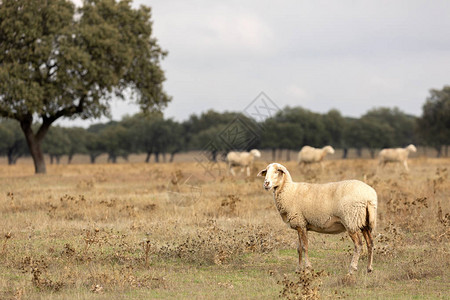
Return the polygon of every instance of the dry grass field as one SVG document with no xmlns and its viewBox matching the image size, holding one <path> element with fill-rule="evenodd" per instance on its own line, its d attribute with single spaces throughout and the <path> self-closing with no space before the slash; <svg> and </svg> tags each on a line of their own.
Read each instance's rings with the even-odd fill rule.
<svg viewBox="0 0 450 300">
<path fill-rule="evenodd" d="M 285 163 L 296 181 L 323 182 L 351 179 L 362 179 L 376 189 L 379 197 L 378 221 L 375 236 L 374 273 L 366 274 L 366 248 L 360 259 L 358 272 L 352 277 L 346 275 L 352 252 L 352 242 L 345 233 L 334 235 L 310 233 L 310 256 L 314 271 L 295 273 L 297 265 L 297 234 L 283 223 L 275 207 L 271 193 L 262 190 L 262 178 L 230 178 L 224 171 L 224 164 L 214 165 L 210 173 L 197 163 L 151 164 L 146 163 L 49 165 L 46 176 L 35 176 L 32 164 L 21 164 L 14 166 L 0 165 L 0 299 L 273 299 L 278 297 L 312 299 L 450 299 L 450 182 L 449 177 L 450 159 L 415 158 L 410 160 L 410 173 L 406 173 L 391 165 L 376 174 L 376 160 L 328 160 L 324 172 L 317 168 L 299 169 L 294 162 Z M 252 172 L 265 167 L 266 163 L 259 161 Z"/>
</svg>

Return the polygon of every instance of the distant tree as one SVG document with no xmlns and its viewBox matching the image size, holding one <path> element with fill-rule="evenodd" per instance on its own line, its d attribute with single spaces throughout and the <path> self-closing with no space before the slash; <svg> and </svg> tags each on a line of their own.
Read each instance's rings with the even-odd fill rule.
<svg viewBox="0 0 450 300">
<path fill-rule="evenodd" d="M 137 114 L 131 117 L 124 118 L 121 124 L 127 128 L 133 152 L 143 152 L 147 154 L 145 161 L 149 162 L 152 155 L 155 154 L 155 161 L 159 163 L 160 157 L 160 153 L 163 157 L 163 161 L 166 161 L 166 153 L 171 155 L 169 161 L 172 162 L 176 153 L 182 150 L 185 145 L 184 141 L 183 128 L 179 123 L 171 119 L 164 119 L 161 113 L 154 113 L 152 114 Z"/>
<path fill-rule="evenodd" d="M 223 141 L 220 137 L 220 135 L 225 129 L 225 125 L 221 124 L 201 131 L 192 137 L 190 145 L 191 149 L 204 150 L 206 155 L 209 151 L 210 157 L 207 158 L 215 162 L 217 161 L 217 157 L 221 151 L 227 152 L 228 147 Z"/>
<path fill-rule="evenodd" d="M 239 151 L 250 150 L 258 145 L 260 135 L 259 128 L 255 121 L 240 113 L 227 112 L 219 113 L 211 110 L 198 116 L 194 115 L 188 120 L 182 124 L 186 135 L 186 143 L 189 150 L 203 150 L 210 153 L 210 159 L 216 162 L 218 153 L 224 157 L 231 150 Z"/>
<path fill-rule="evenodd" d="M 260 147 L 263 149 L 271 149 L 272 151 L 272 160 L 275 161 L 276 159 L 276 151 L 281 145 L 279 139 L 278 139 L 281 128 L 280 123 L 278 122 L 273 118 L 267 118 L 263 123 L 263 129 L 261 134 Z"/>
<path fill-rule="evenodd" d="M 185 146 L 185 135 L 186 133 L 182 125 L 174 120 L 169 119 L 165 121 L 165 125 L 169 130 L 170 133 L 168 142 L 166 147 L 165 152 L 170 153 L 170 155 L 169 162 L 173 162 L 174 160 L 175 155 L 181 151 Z"/>
<path fill-rule="evenodd" d="M 68 155 L 68 164 L 70 164 L 75 154 L 87 154 L 88 152 L 86 147 L 87 139 L 87 134 L 88 134 L 86 129 L 79 127 L 68 127 L 70 128 L 65 128 L 66 133 L 69 140 L 70 140 L 69 147 L 67 155 Z"/>
<path fill-rule="evenodd" d="M 99 133 L 95 131 L 89 131 L 89 129 L 86 133 L 85 139 L 86 143 L 85 146 L 90 158 L 90 162 L 91 164 L 95 164 L 96 160 L 100 155 L 104 153 L 104 148 L 101 142 L 101 139 Z"/>
<path fill-rule="evenodd" d="M 130 152 L 130 148 L 131 144 L 129 140 L 130 136 L 126 128 L 120 124 L 111 124 L 101 130 L 98 134 L 98 142 L 103 152 L 108 154 L 108 162 L 116 163 L 118 157 L 122 157 L 127 160 Z"/>
<path fill-rule="evenodd" d="M 450 86 L 444 86 L 443 90 L 436 90 L 434 89 L 430 90 L 430 95 L 423 106 L 423 112 L 421 117 L 417 121 L 417 131 L 423 141 L 437 150 L 438 157 L 440 157 L 442 153 L 442 146 L 446 146 L 450 145 Z"/>
<path fill-rule="evenodd" d="M 276 150 L 280 151 L 278 157 L 281 158 L 281 149 L 292 150 L 298 150 L 302 147 L 304 131 L 300 124 L 296 123 L 282 122 L 276 121 L 273 117 L 265 120 L 263 124 L 263 129 L 261 133 L 261 141 L 260 145 L 262 149 L 272 149 L 272 160 L 276 160 Z M 291 159 L 290 155 L 290 151 L 287 151 L 286 158 L 288 161 Z"/>
<path fill-rule="evenodd" d="M 375 150 L 385 147 L 385 145 L 393 144 L 392 137 L 394 134 L 394 130 L 388 124 L 379 122 L 373 119 L 366 116 L 362 116 L 358 121 L 360 128 L 362 131 L 362 136 L 360 137 L 364 146 L 368 149 L 372 158 L 376 157 L 375 156 Z"/>
<path fill-rule="evenodd" d="M 335 148 L 343 148 L 343 136 L 345 128 L 346 123 L 344 118 L 338 110 L 333 109 L 328 112 L 322 116 L 324 127 L 326 138 L 325 136 L 326 141 L 325 143 Z"/>
<path fill-rule="evenodd" d="M 291 123 L 299 125 L 303 132 L 303 138 L 299 146 L 309 145 L 315 147 L 322 147 L 327 141 L 327 135 L 323 118 L 320 114 L 309 111 L 300 107 L 286 107 L 275 115 L 274 119 L 279 122 L 286 123 Z"/>
<path fill-rule="evenodd" d="M 70 149 L 70 140 L 68 136 L 65 128 L 57 126 L 52 126 L 48 132 L 43 141 L 42 149 L 44 153 L 47 153 L 50 157 L 50 163 L 53 164 L 55 160 L 59 165 L 61 156 L 68 154 Z"/>
<path fill-rule="evenodd" d="M 20 129 L 20 125 L 16 120 L 5 119 L 0 121 L 0 155 L 6 155 L 8 160 L 8 164 L 11 165 L 16 164 L 17 160 L 24 155 L 28 154 L 28 150 L 26 144 L 26 142 Z"/>
<path fill-rule="evenodd" d="M 346 123 L 347 123 L 345 127 L 344 134 L 345 147 L 354 148 L 356 149 L 358 158 L 362 156 L 362 149 L 366 145 L 365 138 L 365 132 L 364 127 L 360 119 L 352 118 L 346 118 Z"/>
<path fill-rule="evenodd" d="M 288 150 L 286 156 L 286 160 L 290 161 L 291 157 L 290 156 L 290 150 L 297 150 L 301 148 L 304 135 L 304 131 L 300 124 L 294 123 L 280 123 L 278 127 L 280 130 L 278 133 L 279 144 L 279 148 Z"/>
<path fill-rule="evenodd" d="M 380 147 L 403 147 L 409 144 L 414 143 L 414 134 L 416 119 L 416 117 L 408 115 L 402 112 L 397 108 L 376 108 L 368 111 L 362 118 L 373 121 L 381 126 L 388 125 L 391 129 L 385 133 L 385 141 Z"/>
<path fill-rule="evenodd" d="M 19 121 L 33 159 L 36 173 L 46 173 L 46 168 L 41 143 L 53 122 L 62 117 L 71 118 L 79 116 L 84 119 L 108 115 L 110 110 L 109 103 L 113 96 L 124 98 L 125 91 L 134 90 L 135 101 L 144 110 L 162 109 L 170 99 L 163 91 L 162 84 L 165 79 L 159 62 L 166 53 L 159 46 L 156 39 L 152 35 L 152 23 L 150 19 L 150 8 L 143 6 L 137 9 L 133 9 L 131 1 L 93 0 L 85 0 L 82 7 L 76 9 L 72 1 L 62 0 L 19 0 L 17 1 L 1 1 L 0 10 L 0 116 L 15 119 Z M 41 120 L 37 130 L 32 130 L 37 118 Z"/>
</svg>

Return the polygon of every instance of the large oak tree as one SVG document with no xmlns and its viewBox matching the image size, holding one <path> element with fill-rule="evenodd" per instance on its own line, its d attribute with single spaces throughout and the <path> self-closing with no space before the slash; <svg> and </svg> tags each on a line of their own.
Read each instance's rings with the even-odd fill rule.
<svg viewBox="0 0 450 300">
<path fill-rule="evenodd" d="M 165 78 L 159 62 L 166 55 L 152 35 L 152 28 L 150 8 L 142 6 L 138 9 L 132 8 L 131 1 L 97 0 L 85 0 L 82 7 L 76 8 L 72 2 L 67 0 L 3 0 L 0 5 L 0 116 L 15 119 L 19 121 L 34 161 L 36 173 L 45 173 L 46 169 L 41 144 L 52 123 L 62 117 L 70 118 L 79 117 L 85 119 L 109 114 L 109 104 L 112 97 L 126 98 L 132 91 L 134 101 L 145 111 L 162 109 L 170 100 L 161 86 Z"/>
</svg>

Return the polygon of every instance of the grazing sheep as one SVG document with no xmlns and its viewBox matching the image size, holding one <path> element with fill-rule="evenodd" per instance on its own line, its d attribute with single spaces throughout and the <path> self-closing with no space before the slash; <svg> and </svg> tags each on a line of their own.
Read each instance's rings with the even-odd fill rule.
<svg viewBox="0 0 450 300">
<path fill-rule="evenodd" d="M 331 154 L 335 154 L 335 150 L 329 145 L 322 148 L 316 148 L 309 146 L 305 146 L 299 151 L 298 156 L 298 164 L 309 164 L 319 162 L 321 166 L 321 168 L 323 168 L 323 164 L 322 162 L 324 158 L 328 153 Z"/>
<path fill-rule="evenodd" d="M 254 149 L 249 152 L 236 152 L 232 151 L 227 154 L 227 158 L 229 170 L 234 177 L 235 175 L 235 171 L 234 173 L 233 167 L 238 166 L 242 167 L 241 168 L 241 174 L 246 167 L 247 171 L 247 176 L 250 176 L 250 169 L 253 163 L 255 157 L 261 157 L 261 153 L 256 149 Z"/>
<path fill-rule="evenodd" d="M 373 248 L 372 231 L 376 226 L 377 195 L 374 189 L 368 185 L 358 180 L 350 180 L 321 184 L 314 184 L 299 182 L 293 182 L 290 173 L 282 164 L 272 163 L 258 173 L 258 176 L 266 176 L 263 185 L 265 190 L 273 190 L 275 204 L 284 222 L 297 231 L 299 239 L 298 253 L 300 267 L 302 263 L 302 250 L 305 255 L 305 264 L 307 268 L 311 267 L 308 256 L 308 248 L 307 231 L 313 231 L 321 233 L 335 234 L 347 231 L 355 246 L 349 270 L 350 274 L 356 270 L 363 242 L 359 232 L 362 232 L 368 246 L 368 272 L 372 272 Z"/>
<path fill-rule="evenodd" d="M 408 156 L 410 152 L 417 152 L 417 150 L 415 146 L 411 144 L 404 148 L 389 148 L 381 150 L 379 154 L 379 160 L 378 167 L 382 166 L 383 167 L 389 162 L 396 162 L 403 163 L 404 166 L 407 172 L 409 170 L 407 162 Z"/>
</svg>

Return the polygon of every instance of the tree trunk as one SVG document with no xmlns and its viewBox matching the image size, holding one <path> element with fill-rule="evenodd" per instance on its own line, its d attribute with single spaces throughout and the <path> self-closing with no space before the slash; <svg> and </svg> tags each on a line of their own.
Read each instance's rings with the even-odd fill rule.
<svg viewBox="0 0 450 300">
<path fill-rule="evenodd" d="M 62 156 L 58 155 L 57 155 L 55 156 L 56 160 L 56 164 L 58 164 L 59 166 L 60 162 L 60 157 Z"/>
<path fill-rule="evenodd" d="M 152 152 L 147 152 L 147 155 L 145 161 L 147 163 L 151 162 L 150 161 L 151 156 Z"/>
<path fill-rule="evenodd" d="M 442 153 L 442 148 L 440 144 L 439 146 L 437 146 L 435 147 L 437 151 L 437 157 L 440 158 Z"/>
<path fill-rule="evenodd" d="M 15 156 L 14 151 L 13 149 L 9 149 L 7 155 L 8 161 L 8 165 L 15 165 L 17 161 L 17 160 L 21 155 L 16 154 Z"/>
<path fill-rule="evenodd" d="M 93 154 L 90 154 L 90 160 L 91 164 L 95 164 L 95 163 L 97 156 Z"/>
<path fill-rule="evenodd" d="M 290 149 L 285 150 L 287 151 L 287 156 L 286 154 L 287 161 L 290 161 L 290 157 L 291 151 Z"/>
<path fill-rule="evenodd" d="M 360 148 L 355 149 L 357 150 L 357 154 L 358 158 L 361 158 L 362 156 L 362 149 Z"/>
<path fill-rule="evenodd" d="M 272 148 L 272 161 L 275 161 L 276 159 L 276 148 Z"/>
<path fill-rule="evenodd" d="M 68 164 L 71 164 L 74 154 L 73 153 L 69 153 L 68 156 Z"/>
<path fill-rule="evenodd" d="M 34 164 L 36 174 L 46 174 L 46 167 L 43 153 L 41 149 L 41 142 L 43 138 L 48 130 L 50 124 L 44 122 L 36 135 L 33 132 L 31 127 L 32 125 L 32 116 L 29 116 L 20 122 L 21 128 L 25 136 Z"/>
<path fill-rule="evenodd" d="M 9 152 L 7 156 L 8 160 L 8 165 L 13 165 L 14 163 L 14 161 L 12 156 Z"/>
<path fill-rule="evenodd" d="M 155 152 L 154 156 L 155 154 L 155 162 L 158 163 L 159 163 L 159 152 Z"/>
<path fill-rule="evenodd" d="M 166 154 L 164 151 L 162 154 L 163 158 L 163 162 L 166 163 Z"/>
<path fill-rule="evenodd" d="M 217 162 L 217 152 L 218 151 L 214 150 L 212 152 L 211 150 L 212 160 L 213 162 Z"/>
<path fill-rule="evenodd" d="M 53 164 L 53 161 L 54 157 L 51 153 L 49 156 L 50 156 L 50 164 Z"/>
<path fill-rule="evenodd" d="M 369 148 L 370 155 L 372 159 L 375 157 L 375 150 L 371 148 Z"/>
<path fill-rule="evenodd" d="M 278 160 L 281 160 L 282 156 L 282 149 L 279 149 L 278 152 Z"/>
<path fill-rule="evenodd" d="M 172 152 L 170 156 L 169 161 L 171 164 L 174 160 L 174 159 L 176 152 Z"/>
<path fill-rule="evenodd" d="M 348 153 L 348 148 L 343 148 L 343 154 L 342 159 L 347 159 Z"/>
<path fill-rule="evenodd" d="M 109 154 L 108 158 L 108 162 L 114 163 L 114 165 L 117 161 L 117 156 L 114 154 Z"/>
</svg>

